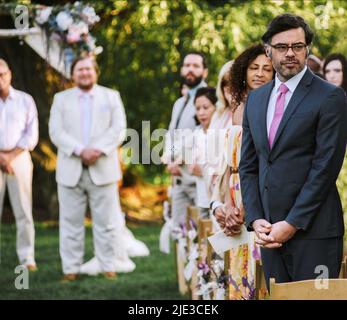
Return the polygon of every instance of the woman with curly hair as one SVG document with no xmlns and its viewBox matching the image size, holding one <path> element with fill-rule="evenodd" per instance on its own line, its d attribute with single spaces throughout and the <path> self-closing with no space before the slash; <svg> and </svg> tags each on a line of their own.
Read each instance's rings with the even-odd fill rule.
<svg viewBox="0 0 347 320">
<path fill-rule="evenodd" d="M 256 89 L 272 80 L 274 76 L 274 72 L 271 61 L 265 54 L 263 46 L 259 44 L 250 47 L 237 57 L 231 68 L 229 81 L 231 98 L 230 112 L 231 116 L 231 127 L 229 128 L 225 137 L 224 159 L 219 169 L 223 173 L 217 180 L 213 191 L 212 202 L 212 211 L 221 229 L 229 236 L 234 236 L 246 231 L 243 226 L 244 218 L 244 214 L 241 196 L 240 183 L 238 168 L 239 163 L 242 137 L 242 123 L 244 107 L 249 91 Z M 255 261 L 260 258 L 258 248 L 255 247 L 254 237 L 250 236 L 247 244 L 242 245 L 238 248 L 230 251 L 230 265 L 229 274 L 230 278 L 229 293 L 229 299 L 253 299 L 255 291 L 254 283 Z"/>
</svg>

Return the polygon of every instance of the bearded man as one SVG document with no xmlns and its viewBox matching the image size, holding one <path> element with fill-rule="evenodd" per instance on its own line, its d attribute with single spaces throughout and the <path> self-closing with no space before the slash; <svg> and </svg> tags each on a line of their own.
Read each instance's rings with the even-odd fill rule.
<svg viewBox="0 0 347 320">
<path fill-rule="evenodd" d="M 184 161 L 185 140 L 187 142 L 193 131 L 196 126 L 194 101 L 196 93 L 199 88 L 208 86 L 205 81 L 208 74 L 206 60 L 203 54 L 196 52 L 191 52 L 184 57 L 181 69 L 181 75 L 185 84 L 190 88 L 187 95 L 179 98 L 175 103 L 173 107 L 172 115 L 169 127 L 169 133 L 166 138 L 164 163 L 167 163 L 167 169 L 171 174 L 173 178 L 172 193 L 172 216 L 175 226 L 185 222 L 185 214 L 188 206 L 194 204 L 196 189 L 194 176 L 189 173 L 188 166 Z"/>
</svg>

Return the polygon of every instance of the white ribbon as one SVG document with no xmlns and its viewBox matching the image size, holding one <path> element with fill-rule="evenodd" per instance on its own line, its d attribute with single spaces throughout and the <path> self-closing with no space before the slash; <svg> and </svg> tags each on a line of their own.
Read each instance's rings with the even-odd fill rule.
<svg viewBox="0 0 347 320">
<path fill-rule="evenodd" d="M 202 297 L 203 300 L 211 300 L 210 292 L 211 292 L 210 286 L 209 284 L 205 284 L 207 285 L 203 285 L 206 286 L 201 290 L 203 290 Z"/>
<path fill-rule="evenodd" d="M 225 300 L 225 289 L 222 287 L 218 287 L 215 294 L 215 300 Z"/>
<path fill-rule="evenodd" d="M 206 282 L 203 277 L 203 270 L 199 270 L 197 274 L 199 290 L 197 291 L 197 295 L 198 295 L 202 296 L 203 300 L 211 300 L 210 292 L 214 292 L 214 300 L 225 300 L 225 289 L 223 285 L 218 283 L 215 281 Z M 212 261 L 212 265 L 211 267 L 216 274 L 216 275 L 218 279 L 221 275 L 224 268 L 224 262 L 225 261 L 217 259 L 219 260 L 214 260 Z"/>
<path fill-rule="evenodd" d="M 212 263 L 212 268 L 218 279 L 222 274 L 222 273 L 224 270 L 224 260 L 215 259 Z M 218 284 L 215 292 L 214 299 L 215 300 L 225 300 L 225 289 L 222 284 Z"/>
<path fill-rule="evenodd" d="M 196 267 L 196 261 L 199 256 L 198 247 L 198 245 L 196 244 L 192 244 L 192 245 L 189 257 L 188 258 L 188 263 L 185 268 L 184 271 L 184 276 L 187 281 L 188 281 L 192 278 L 193 272 Z"/>
<path fill-rule="evenodd" d="M 225 300 L 225 289 L 220 287 L 216 290 L 215 299 L 216 300 Z"/>
<path fill-rule="evenodd" d="M 214 289 L 218 288 L 218 284 L 215 282 L 214 281 L 206 283 L 203 279 L 202 280 L 199 284 L 200 285 L 200 289 L 197 291 L 197 295 L 199 295 L 203 297 L 203 300 L 211 300 L 210 294 Z"/>
<path fill-rule="evenodd" d="M 196 238 L 197 234 L 197 233 L 196 229 L 192 228 L 192 229 L 188 231 L 188 238 L 192 241 Z"/>
<path fill-rule="evenodd" d="M 221 277 L 220 276 L 224 270 L 224 260 L 214 259 L 216 260 L 213 260 L 212 264 L 212 268 L 215 273 L 216 273 L 217 277 Z"/>
<path fill-rule="evenodd" d="M 179 238 L 178 241 L 177 249 L 178 251 L 178 255 L 181 259 L 185 261 L 187 257 L 186 256 L 186 250 L 187 242 L 185 238 Z"/>
<path fill-rule="evenodd" d="M 172 218 L 169 217 L 170 206 L 167 200 L 163 204 L 163 216 L 165 223 L 162 228 L 160 234 L 159 245 L 161 253 L 162 252 L 168 254 L 170 253 L 170 239 L 171 233 L 173 229 L 173 222 Z"/>
</svg>

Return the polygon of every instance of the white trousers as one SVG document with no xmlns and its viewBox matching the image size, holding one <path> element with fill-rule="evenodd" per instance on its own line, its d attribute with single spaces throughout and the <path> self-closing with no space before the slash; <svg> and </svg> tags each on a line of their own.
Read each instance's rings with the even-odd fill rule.
<svg viewBox="0 0 347 320">
<path fill-rule="evenodd" d="M 32 186 L 33 166 L 29 152 L 25 151 L 16 157 L 12 164 L 14 175 L 10 175 L 6 174 L 0 170 L 0 220 L 2 215 L 4 199 L 6 188 L 8 192 L 11 205 L 15 218 L 17 230 L 16 245 L 16 249 L 20 264 L 26 265 L 31 264 L 35 264 L 34 251 L 35 234 L 32 213 Z M 3 247 L 4 243 L 1 243 L 1 247 Z"/>
<path fill-rule="evenodd" d="M 80 180 L 77 186 L 72 188 L 58 184 L 58 188 L 60 235 L 60 252 L 64 274 L 73 273 L 78 273 L 83 262 L 84 250 L 84 241 L 85 233 L 84 220 L 88 203 L 91 211 L 93 230 L 93 239 L 95 254 L 100 264 L 101 272 L 116 271 L 116 262 L 119 255 L 120 251 L 125 250 L 120 242 L 119 238 L 121 225 L 119 222 L 119 199 L 118 188 L 116 183 L 103 186 L 96 186 L 92 181 L 88 170 L 84 169 Z"/>
</svg>

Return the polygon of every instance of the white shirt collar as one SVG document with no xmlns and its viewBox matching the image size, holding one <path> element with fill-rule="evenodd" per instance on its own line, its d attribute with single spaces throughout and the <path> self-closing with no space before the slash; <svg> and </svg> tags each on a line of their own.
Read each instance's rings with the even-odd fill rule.
<svg viewBox="0 0 347 320">
<path fill-rule="evenodd" d="M 307 69 L 307 68 L 306 64 L 305 66 L 302 71 L 301 71 L 293 77 L 285 82 L 284 83 L 287 87 L 291 93 L 293 93 L 304 75 Z M 275 86 L 274 88 L 276 93 L 278 91 L 280 86 L 282 83 L 278 78 L 277 74 L 276 73 L 275 82 Z"/>
<path fill-rule="evenodd" d="M 96 85 L 94 85 L 89 91 L 85 91 L 77 87 L 78 92 L 78 96 L 81 97 L 88 97 L 86 96 L 93 97 L 95 95 Z"/>
<path fill-rule="evenodd" d="M 15 90 L 11 85 L 9 89 L 9 94 L 7 98 L 12 99 L 10 100 L 15 99 Z"/>
</svg>

